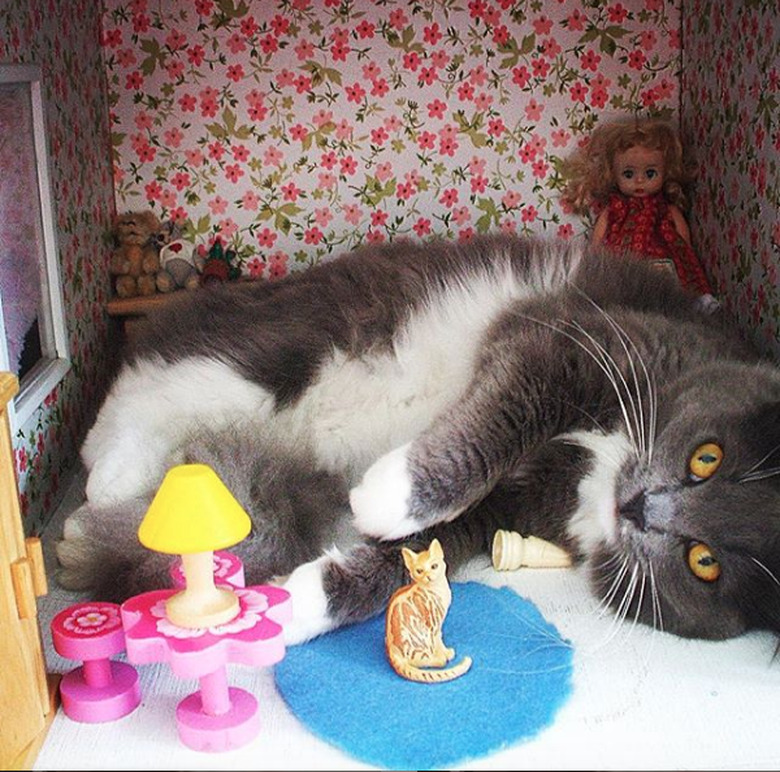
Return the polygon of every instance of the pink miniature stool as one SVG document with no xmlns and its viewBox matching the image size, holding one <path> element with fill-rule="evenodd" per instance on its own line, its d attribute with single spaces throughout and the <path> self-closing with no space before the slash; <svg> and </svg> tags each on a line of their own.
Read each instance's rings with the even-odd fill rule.
<svg viewBox="0 0 780 772">
<path fill-rule="evenodd" d="M 215 583 L 229 584 L 234 587 L 245 587 L 245 579 L 243 561 L 231 552 L 223 550 L 218 550 L 213 553 L 214 575 Z M 184 588 L 186 584 L 181 558 L 178 558 L 169 569 L 174 588 Z"/>
<path fill-rule="evenodd" d="M 125 643 L 119 605 L 105 602 L 90 603 L 86 602 L 70 606 L 55 616 L 51 624 L 51 633 L 55 650 L 63 657 L 81 661 L 83 665 L 62 676 L 60 687 L 63 710 L 73 720 L 90 723 L 106 722 L 120 718 L 132 712 L 140 704 L 141 696 L 138 675 L 134 667 L 125 663 L 111 661 L 110 657 L 124 651 Z"/>
<path fill-rule="evenodd" d="M 200 690 L 182 699 L 175 710 L 179 738 L 187 747 L 200 751 L 222 751 L 243 746 L 256 737 L 261 727 L 257 699 L 245 690 L 228 686 L 226 668 L 228 662 L 257 666 L 268 666 L 282 660 L 285 650 L 281 626 L 290 620 L 292 612 L 289 593 L 280 587 L 260 585 L 233 589 L 239 601 L 240 610 L 236 617 L 224 624 L 208 628 L 185 628 L 172 624 L 166 616 L 165 603 L 177 590 L 161 590 L 149 592 L 128 599 L 121 607 L 128 657 L 134 663 L 168 662 L 176 676 L 199 679 Z"/>
</svg>

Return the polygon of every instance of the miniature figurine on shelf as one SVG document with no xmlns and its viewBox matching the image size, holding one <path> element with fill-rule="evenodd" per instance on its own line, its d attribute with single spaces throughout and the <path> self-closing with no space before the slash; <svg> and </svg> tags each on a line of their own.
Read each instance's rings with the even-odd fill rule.
<svg viewBox="0 0 780 772">
<path fill-rule="evenodd" d="M 464 657 L 457 665 L 444 669 L 428 669 L 444 667 L 455 655 L 454 649 L 445 646 L 442 635 L 442 627 L 451 602 L 451 591 L 446 576 L 446 564 L 441 544 L 435 538 L 426 550 L 416 553 L 407 548 L 402 548 L 403 559 L 413 581 L 395 592 L 390 600 L 386 614 L 386 631 L 385 640 L 387 657 L 395 672 L 408 680 L 426 683 L 450 681 L 464 674 L 470 669 L 472 662 L 471 657 Z"/>
<path fill-rule="evenodd" d="M 686 203 L 684 186 L 691 180 L 683 161 L 682 145 L 676 130 L 663 120 L 634 118 L 598 126 L 589 139 L 564 163 L 562 171 L 568 183 L 562 198 L 577 214 L 598 213 L 592 235 L 592 242 L 620 252 L 629 252 L 639 257 L 673 265 L 681 285 L 700 296 L 698 302 L 702 310 L 713 311 L 719 306 L 699 259 L 691 245 L 690 230 L 681 208 Z"/>
<path fill-rule="evenodd" d="M 209 250 L 201 269 L 200 282 L 203 287 L 213 284 L 219 284 L 240 278 L 241 270 L 236 260 L 237 256 L 235 250 L 224 247 L 218 235 Z"/>
<path fill-rule="evenodd" d="M 495 569 L 501 571 L 514 570 L 521 567 L 545 567 L 549 568 L 568 567 L 573 564 L 569 553 L 552 543 L 534 536 L 523 536 L 517 532 L 505 530 L 497 530 L 494 536 L 492 548 L 492 562 Z"/>
<path fill-rule="evenodd" d="M 139 541 L 147 548 L 163 553 L 181 555 L 186 584 L 182 591 L 167 600 L 166 613 L 170 621 L 180 627 L 191 628 L 209 627 L 227 623 L 239 613 L 238 597 L 227 586 L 217 587 L 214 582 L 213 553 L 234 545 L 244 539 L 251 530 L 251 519 L 211 468 L 203 464 L 183 464 L 173 468 L 167 473 L 148 510 L 138 532 Z"/>
<path fill-rule="evenodd" d="M 159 259 L 159 252 L 155 237 L 161 223 L 152 210 L 134 211 L 115 216 L 113 231 L 115 246 L 109 262 L 109 271 L 113 278 L 114 288 L 118 298 L 153 295 L 156 291 L 155 277 L 160 266 Z"/>
</svg>

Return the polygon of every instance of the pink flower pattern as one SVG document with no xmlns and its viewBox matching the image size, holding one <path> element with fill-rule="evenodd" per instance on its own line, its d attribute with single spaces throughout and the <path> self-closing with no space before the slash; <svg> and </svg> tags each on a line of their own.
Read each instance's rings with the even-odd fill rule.
<svg viewBox="0 0 780 772">
<path fill-rule="evenodd" d="M 93 417 L 110 375 L 112 345 L 105 309 L 111 287 L 107 270 L 110 253 L 106 239 L 114 208 L 108 103 L 104 83 L 103 50 L 101 46 L 101 4 L 90 0 L 8 0 L 0 11 L 0 58 L 5 63 L 35 63 L 41 67 L 55 231 L 60 263 L 71 370 L 13 437 L 22 512 L 27 533 L 38 533 L 63 495 L 84 432 Z M 124 35 L 105 38 L 115 51 L 132 51 Z M 133 125 L 132 134 L 143 133 Z"/>
<path fill-rule="evenodd" d="M 107 235 L 113 210 L 150 208 L 185 225 L 200 242 L 221 233 L 237 250 L 245 274 L 271 281 L 359 244 L 400 237 L 465 239 L 489 229 L 578 237 L 588 227 L 559 204 L 559 163 L 601 118 L 617 113 L 671 114 L 681 102 L 683 135 L 700 171 L 690 220 L 697 249 L 727 307 L 767 350 L 780 354 L 779 222 L 780 78 L 780 15 L 775 0 L 707 2 L 703 0 L 519 0 L 475 0 L 457 4 L 378 0 L 344 3 L 333 0 L 170 0 L 161 4 L 143 0 L 6 0 L 0 13 L 0 54 L 5 62 L 36 62 L 42 66 L 56 223 L 72 370 L 13 440 L 21 501 L 28 531 L 37 532 L 60 498 L 81 441 L 108 383 L 111 344 L 105 307 L 109 291 Z"/>
<path fill-rule="evenodd" d="M 694 149 L 698 178 L 691 219 L 692 233 L 699 253 L 710 267 L 716 292 L 722 296 L 727 311 L 735 316 L 765 352 L 780 357 L 780 286 L 776 277 L 780 256 L 780 113 L 780 8 L 771 0 L 748 4 L 731 1 L 713 4 L 699 0 L 689 0 L 682 30 L 688 58 L 703 65 L 686 73 L 683 95 L 683 127 L 688 146 Z"/>
<path fill-rule="evenodd" d="M 560 208 L 558 164 L 606 109 L 670 115 L 677 100 L 679 10 L 673 2 L 584 3 L 578 0 L 547 3 L 486 1 L 426 6 L 401 0 L 367 0 L 363 3 L 301 2 L 196 3 L 105 0 L 104 50 L 109 86 L 120 206 L 150 206 L 163 219 L 175 215 L 187 223 L 192 237 L 226 237 L 247 274 L 272 278 L 316 263 L 332 254 L 368 241 L 439 237 L 464 238 L 493 229 L 573 235 L 586 227 Z M 137 118 L 144 113 L 154 118 L 138 132 Z M 271 255 L 281 250 L 292 258 L 283 265 Z"/>
<path fill-rule="evenodd" d="M 103 603 L 99 604 L 76 605 L 70 615 L 62 621 L 62 627 L 70 633 L 87 637 L 104 633 L 119 626 L 121 622 L 119 607 L 112 604 Z"/>
<path fill-rule="evenodd" d="M 160 600 L 149 609 L 150 615 L 156 619 L 156 629 L 159 634 L 165 637 L 181 639 L 197 638 L 208 634 L 215 636 L 229 636 L 254 627 L 262 621 L 270 606 L 266 595 L 256 589 L 250 588 L 238 588 L 230 587 L 238 598 L 240 609 L 238 615 L 232 620 L 224 624 L 205 628 L 184 628 L 173 624 L 168 620 L 165 610 L 167 598 Z"/>
</svg>

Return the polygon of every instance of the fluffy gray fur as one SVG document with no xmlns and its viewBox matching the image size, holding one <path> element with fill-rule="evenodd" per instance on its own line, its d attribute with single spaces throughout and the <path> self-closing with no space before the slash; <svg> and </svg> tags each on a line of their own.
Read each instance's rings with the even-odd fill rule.
<svg viewBox="0 0 780 772">
<path fill-rule="evenodd" d="M 441 541 L 451 570 L 489 548 L 497 528 L 515 530 L 557 542 L 590 568 L 595 592 L 619 612 L 680 635 L 721 639 L 756 627 L 780 632 L 780 375 L 774 364 L 763 361 L 723 318 L 702 314 L 667 274 L 632 260 L 579 251 L 570 245 L 494 236 L 466 243 L 396 244 L 362 249 L 281 281 L 197 291 L 161 314 L 157 325 L 120 374 L 120 381 L 139 361 L 163 370 L 195 356 L 218 361 L 274 397 L 269 426 L 291 414 L 324 375 L 335 351 L 352 362 L 397 355 L 402 333 L 453 286 L 467 291 L 478 275 L 512 276 L 528 293 L 507 301 L 485 324 L 469 376 L 451 402 L 413 435 L 405 457 L 410 487 L 404 518 L 415 530 L 403 538 L 367 537 L 342 556 L 324 559 L 320 573 L 332 626 L 359 621 L 383 610 L 392 592 L 406 580 L 399 546 L 420 550 L 435 536 Z M 250 582 L 264 582 L 322 554 L 349 510 L 349 490 L 388 448 L 354 448 L 354 460 L 335 467 L 306 433 L 283 442 L 235 404 L 233 425 L 210 428 L 209 415 L 202 415 L 156 468 L 140 497 L 108 506 L 85 505 L 69 522 L 59 550 L 63 585 L 92 589 L 97 596 L 116 599 L 166 583 L 167 563 L 138 546 L 135 532 L 156 485 L 170 464 L 183 459 L 211 463 L 254 520 L 251 537 L 237 546 Z M 581 516 L 583 482 L 603 463 L 591 441 L 624 436 L 630 448 L 605 495 L 615 509 L 600 513 L 605 533 L 585 538 L 574 521 Z M 707 441 L 724 447 L 724 463 L 710 479 L 692 479 L 687 465 L 694 450 Z M 704 582 L 689 569 L 688 551 L 704 542 L 717 557 L 722 573 L 716 582 Z"/>
</svg>

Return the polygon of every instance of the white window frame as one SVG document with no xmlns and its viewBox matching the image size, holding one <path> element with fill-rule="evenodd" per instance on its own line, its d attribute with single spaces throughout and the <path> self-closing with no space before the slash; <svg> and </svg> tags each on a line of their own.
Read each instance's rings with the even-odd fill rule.
<svg viewBox="0 0 780 772">
<path fill-rule="evenodd" d="M 36 168 L 42 249 L 39 255 L 40 269 L 41 301 L 38 319 L 42 356 L 20 380 L 20 390 L 8 409 L 11 427 L 14 432 L 26 423 L 51 391 L 58 385 L 70 368 L 67 333 L 53 211 L 41 84 L 41 70 L 37 65 L 0 65 L 0 87 L 17 85 L 29 95 L 32 123 L 32 138 Z M 0 296 L 0 369 L 11 371 L 2 304 Z"/>
</svg>

